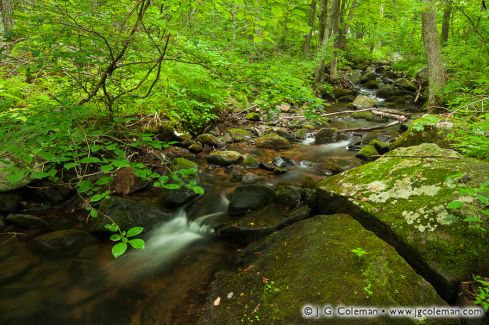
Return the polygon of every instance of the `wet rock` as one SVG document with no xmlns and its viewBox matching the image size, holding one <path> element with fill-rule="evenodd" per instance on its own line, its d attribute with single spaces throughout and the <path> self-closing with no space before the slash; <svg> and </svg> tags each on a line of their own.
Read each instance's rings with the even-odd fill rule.
<svg viewBox="0 0 489 325">
<path fill-rule="evenodd" d="M 275 156 L 272 161 L 275 166 L 282 168 L 288 166 L 293 166 L 294 164 L 294 162 L 290 159 L 286 157 L 280 156 Z"/>
<path fill-rule="evenodd" d="M 301 199 L 301 192 L 300 188 L 294 186 L 286 185 L 279 185 L 276 190 L 275 197 L 275 202 L 283 206 L 290 207 L 294 207 L 298 205 L 300 203 Z"/>
<path fill-rule="evenodd" d="M 4 193 L 0 193 L 0 213 L 10 213 L 18 211 L 22 209 L 22 205 L 21 202 L 23 198 L 22 199 L 22 195 L 18 192 L 8 192 Z"/>
<path fill-rule="evenodd" d="M 245 118 L 250 121 L 260 121 L 261 119 L 261 114 L 257 113 L 248 113 Z"/>
<path fill-rule="evenodd" d="M 334 89 L 333 87 L 332 93 L 334 97 L 334 98 L 339 99 L 337 98 L 348 96 L 352 96 L 356 95 L 356 91 L 351 89 L 347 89 L 335 87 Z"/>
<path fill-rule="evenodd" d="M 285 128 L 280 128 L 276 127 L 272 129 L 273 131 L 273 132 L 286 139 L 289 141 L 294 141 L 296 140 L 294 136 L 290 134 L 290 133 L 289 129 Z"/>
<path fill-rule="evenodd" d="M 255 184 L 259 182 L 263 181 L 263 178 L 255 174 L 251 173 L 246 173 L 241 179 L 241 183 L 246 184 Z"/>
<path fill-rule="evenodd" d="M 201 144 L 197 143 L 192 143 L 188 148 L 191 152 L 195 153 L 199 153 L 203 151 L 203 146 Z"/>
<path fill-rule="evenodd" d="M 392 79 L 396 79 L 401 76 L 400 75 L 400 74 L 394 71 L 390 70 L 383 72 L 384 77 Z"/>
<path fill-rule="evenodd" d="M 76 229 L 67 229 L 65 230 L 60 230 L 44 234 L 34 238 L 31 242 L 34 251 L 47 255 L 50 257 L 64 257 L 73 256 L 77 254 L 85 247 L 95 242 L 96 240 L 93 236 L 83 231 Z"/>
<path fill-rule="evenodd" d="M 361 149 L 355 156 L 358 158 L 369 161 L 375 160 L 378 157 L 379 153 L 376 149 L 376 148 L 370 145 L 368 145 L 361 148 Z"/>
<path fill-rule="evenodd" d="M 232 137 L 229 133 L 225 133 L 223 137 L 222 136 L 222 141 L 227 144 L 231 143 L 233 142 L 233 138 Z"/>
<path fill-rule="evenodd" d="M 274 324 L 278 322 L 285 324 L 303 324 L 305 321 L 300 311 L 305 302 L 321 306 L 326 302 L 334 306 L 342 305 L 367 306 L 447 306 L 430 284 L 415 272 L 394 249 L 373 234 L 348 215 L 318 216 L 296 223 L 253 243 L 242 251 L 239 257 L 244 271 L 225 270 L 217 273 L 209 294 L 201 324 L 238 324 L 244 319 L 259 319 L 262 324 Z M 383 324 L 391 324 L 392 320 L 388 318 L 372 318 L 368 323 Z M 213 301 L 218 297 L 226 297 L 229 292 L 238 292 L 230 299 L 220 299 L 220 306 L 214 306 Z M 360 258 L 350 251 L 358 246 L 368 253 Z M 329 318 L 327 324 L 345 324 L 345 319 Z M 373 293 L 369 295 L 364 288 L 368 286 Z"/>
<path fill-rule="evenodd" d="M 377 102 L 373 99 L 367 96 L 363 95 L 358 95 L 360 96 L 357 96 L 352 104 L 355 108 L 359 109 L 363 109 L 375 107 L 377 106 Z"/>
<path fill-rule="evenodd" d="M 347 139 L 347 135 L 338 132 L 338 130 L 334 128 L 321 128 L 315 135 L 315 143 L 317 144 L 321 144 L 332 143 L 340 140 Z"/>
<path fill-rule="evenodd" d="M 401 96 L 393 96 L 386 99 L 387 102 L 398 104 L 412 104 L 414 101 L 414 96 L 410 95 L 403 95 Z"/>
<path fill-rule="evenodd" d="M 244 185 L 239 187 L 230 195 L 228 211 L 231 215 L 247 213 L 247 212 L 255 210 L 265 206 L 273 200 L 275 195 L 273 188 L 265 185 Z"/>
<path fill-rule="evenodd" d="M 247 156 L 244 160 L 243 163 L 244 166 L 248 168 L 258 168 L 260 164 L 257 159 L 251 156 Z"/>
<path fill-rule="evenodd" d="M 214 151 L 207 156 L 207 161 L 210 163 L 226 166 L 233 164 L 237 164 L 243 161 L 244 159 L 242 155 L 238 152 L 234 151 Z"/>
<path fill-rule="evenodd" d="M 345 103 L 350 103 L 354 101 L 355 100 L 355 96 L 342 96 L 337 99 L 338 102 Z"/>
<path fill-rule="evenodd" d="M 260 168 L 267 171 L 274 171 L 276 167 L 273 163 L 260 162 L 259 164 L 259 168 Z"/>
<path fill-rule="evenodd" d="M 275 167 L 277 168 L 274 168 L 273 173 L 276 175 L 281 175 L 287 173 L 288 171 L 287 169 L 279 167 Z"/>
<path fill-rule="evenodd" d="M 148 186 L 150 182 L 141 180 L 143 179 L 137 177 L 133 169 L 131 168 L 119 168 L 115 173 L 114 180 L 113 178 L 112 186 L 114 193 L 121 194 L 125 196 L 140 190 Z"/>
<path fill-rule="evenodd" d="M 486 238 L 476 231 L 469 230 L 464 222 L 452 216 L 453 212 L 446 208 L 448 203 L 457 200 L 465 202 L 464 207 L 471 210 L 471 204 L 469 198 L 459 193 L 457 188 L 461 183 L 465 187 L 476 187 L 484 181 L 489 172 L 489 163 L 475 159 L 463 157 L 454 151 L 441 148 L 434 144 L 426 144 L 393 150 L 374 162 L 350 170 L 321 182 L 318 188 L 318 208 L 321 213 L 330 213 L 331 211 L 350 212 L 361 222 L 395 248 L 417 271 L 431 282 L 448 302 L 454 302 L 458 285 L 462 281 L 472 278 L 472 274 L 485 274 L 489 268 L 489 248 Z M 465 175 L 463 183 L 446 177 L 458 173 Z M 428 156 L 441 158 L 422 158 Z"/>
<path fill-rule="evenodd" d="M 266 148 L 275 150 L 286 149 L 290 148 L 290 142 L 286 139 L 282 137 L 275 133 L 270 133 L 268 134 L 260 137 L 256 139 L 256 146 L 259 148 Z"/>
<path fill-rule="evenodd" d="M 384 154 L 388 152 L 389 150 L 389 144 L 385 142 L 376 139 L 371 141 L 370 141 L 368 145 L 374 147 L 379 154 Z"/>
<path fill-rule="evenodd" d="M 49 223 L 43 219 L 39 217 L 31 215 L 25 214 L 9 214 L 6 219 L 9 222 L 15 225 L 22 227 L 35 229 L 36 228 L 47 228 L 49 227 Z"/>
<path fill-rule="evenodd" d="M 253 136 L 253 134 L 249 131 L 237 128 L 231 128 L 227 130 L 227 133 L 229 133 L 231 137 L 234 142 L 240 142 L 245 141 L 252 138 Z"/>
<path fill-rule="evenodd" d="M 377 74 L 376 76 L 375 72 L 368 72 L 361 76 L 361 77 L 359 81 L 362 84 L 364 84 L 372 80 L 375 80 L 377 78 Z"/>
<path fill-rule="evenodd" d="M 365 88 L 370 89 L 378 89 L 380 85 L 379 81 L 375 79 L 373 79 L 368 81 L 364 84 L 364 86 Z"/>
<path fill-rule="evenodd" d="M 197 141 L 198 141 L 203 145 L 216 146 L 219 144 L 219 140 L 218 139 L 215 135 L 211 134 L 202 134 L 197 137 Z"/>
<path fill-rule="evenodd" d="M 342 172 L 343 168 L 337 163 L 331 160 L 327 161 L 313 164 L 313 168 L 321 175 L 325 175 L 327 176 L 337 174 Z"/>
<path fill-rule="evenodd" d="M 447 137 L 450 132 L 450 128 L 446 128 L 444 124 L 436 124 L 432 125 L 426 125 L 421 129 L 417 129 L 411 127 L 392 143 L 390 146 L 391 149 L 394 149 L 402 147 L 407 147 L 417 145 L 424 143 L 434 143 L 443 148 L 450 148 L 449 140 L 448 142 Z M 411 125 L 415 124 L 420 120 L 414 120 Z"/>
<path fill-rule="evenodd" d="M 316 211 L 317 203 L 316 192 L 315 188 L 317 184 L 316 180 L 315 182 L 314 180 L 313 185 L 315 187 L 309 188 L 303 186 L 305 185 L 303 184 L 300 185 L 304 187 L 303 188 L 301 188 L 301 198 L 303 206 L 308 207 L 313 210 Z"/>
<path fill-rule="evenodd" d="M 164 211 L 153 205 L 124 198 L 114 196 L 101 202 L 99 209 L 102 213 L 95 221 L 90 230 L 93 232 L 101 232 L 106 231 L 105 224 L 111 224 L 112 222 L 108 216 L 118 224 L 121 228 L 125 230 L 135 226 L 141 226 L 148 229 L 157 223 L 168 221 L 172 218 L 171 214 Z"/>
<path fill-rule="evenodd" d="M 386 99 L 397 96 L 403 96 L 412 94 L 409 91 L 397 89 L 390 85 L 386 85 L 378 89 L 377 93 L 376 93 L 378 97 L 380 97 Z"/>
<path fill-rule="evenodd" d="M 414 92 L 416 91 L 416 87 L 414 82 L 409 80 L 405 78 L 398 78 L 394 83 L 394 87 L 396 87 L 402 90 L 405 90 L 410 92 Z"/>
</svg>

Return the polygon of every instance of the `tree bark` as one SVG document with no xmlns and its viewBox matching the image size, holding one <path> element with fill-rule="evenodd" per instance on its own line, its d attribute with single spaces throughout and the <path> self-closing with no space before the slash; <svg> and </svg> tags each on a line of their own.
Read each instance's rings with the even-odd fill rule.
<svg viewBox="0 0 489 325">
<path fill-rule="evenodd" d="M 436 13 L 434 0 L 422 0 L 426 5 L 422 13 L 422 26 L 423 40 L 428 66 L 429 88 L 428 106 L 433 106 L 437 104 L 437 99 L 436 94 L 444 87 L 446 82 L 445 77 L 445 72 L 442 60 L 441 52 L 438 35 L 437 36 Z"/>
<path fill-rule="evenodd" d="M 328 5 L 328 0 L 321 0 L 320 10 L 319 23 L 319 40 L 318 44 L 320 48 L 327 40 L 329 36 L 328 33 L 327 23 Z"/>
<path fill-rule="evenodd" d="M 0 7 L 2 18 L 2 22 L 4 29 L 4 34 L 8 35 L 10 32 L 14 24 L 13 15 L 13 0 L 0 0 Z"/>
<path fill-rule="evenodd" d="M 335 81 L 338 77 L 337 72 L 338 54 L 341 44 L 341 37 L 339 34 L 339 30 L 341 11 L 341 0 L 333 0 L 332 4 L 331 21 L 332 36 L 334 37 L 334 41 L 332 57 L 329 70 L 329 76 L 331 81 Z"/>
<path fill-rule="evenodd" d="M 449 33 L 450 21 L 452 13 L 452 0 L 445 0 L 445 6 L 443 16 L 442 24 L 441 41 L 442 46 L 444 46 L 447 44 Z"/>
<path fill-rule="evenodd" d="M 316 0 L 312 0 L 311 2 L 309 16 L 309 20 L 308 24 L 310 29 L 308 33 L 305 38 L 304 43 L 303 50 L 303 54 L 306 55 L 309 53 L 312 36 L 314 29 L 314 24 L 316 12 Z"/>
</svg>

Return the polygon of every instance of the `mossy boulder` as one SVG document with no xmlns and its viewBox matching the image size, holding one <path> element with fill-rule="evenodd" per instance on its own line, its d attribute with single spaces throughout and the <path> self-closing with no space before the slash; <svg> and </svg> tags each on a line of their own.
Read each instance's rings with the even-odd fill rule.
<svg viewBox="0 0 489 325">
<path fill-rule="evenodd" d="M 289 207 L 293 207 L 298 206 L 301 200 L 301 189 L 297 187 L 289 185 L 279 185 L 276 190 L 275 197 L 275 202 L 283 206 Z"/>
<path fill-rule="evenodd" d="M 335 87 L 334 89 L 333 87 L 332 93 L 334 97 L 334 98 L 338 99 L 338 98 L 347 96 L 351 96 L 356 94 L 356 92 L 355 90 L 342 88 Z"/>
<path fill-rule="evenodd" d="M 446 127 L 446 124 L 440 123 L 442 124 L 427 125 L 418 128 L 414 128 L 413 125 L 415 125 L 421 120 L 420 119 L 412 121 L 411 126 L 408 130 L 399 136 L 391 145 L 391 149 L 396 149 L 396 148 L 413 146 L 418 145 L 424 143 L 434 143 L 443 148 L 451 148 L 447 137 L 450 132 L 450 128 Z"/>
<path fill-rule="evenodd" d="M 369 71 L 371 72 L 366 72 L 366 73 L 362 75 L 359 81 L 362 84 L 364 84 L 372 80 L 375 80 L 377 78 L 377 74 L 376 76 L 375 72 Z"/>
<path fill-rule="evenodd" d="M 356 155 L 356 157 L 365 160 L 374 160 L 378 157 L 379 153 L 374 146 L 368 145 L 360 149 L 360 150 Z"/>
<path fill-rule="evenodd" d="M 233 151 L 214 151 L 207 156 L 207 161 L 210 163 L 226 166 L 233 164 L 236 164 L 242 162 L 244 158 L 243 157 L 239 152 Z"/>
<path fill-rule="evenodd" d="M 315 135 L 315 143 L 318 144 L 323 144 L 332 143 L 338 141 L 343 140 L 348 138 L 348 135 L 345 134 L 337 131 L 339 130 L 335 128 L 323 128 L 319 130 L 318 130 Z"/>
<path fill-rule="evenodd" d="M 113 196 L 101 202 L 99 209 L 101 214 L 95 221 L 90 230 L 93 232 L 102 232 L 107 231 L 105 228 L 105 224 L 111 224 L 113 220 L 120 228 L 125 230 L 135 226 L 143 226 L 146 230 L 158 223 L 167 221 L 171 219 L 172 215 L 160 209 L 156 206 L 142 202 L 139 202 L 124 198 Z"/>
<path fill-rule="evenodd" d="M 367 81 L 364 85 L 365 88 L 370 89 L 378 89 L 380 85 L 379 81 L 375 79 Z"/>
<path fill-rule="evenodd" d="M 414 82 L 405 78 L 399 78 L 394 82 L 394 86 L 400 89 L 405 90 L 411 92 L 415 92 L 416 90 L 416 86 Z"/>
<path fill-rule="evenodd" d="M 215 136 L 212 134 L 202 134 L 197 137 L 197 141 L 204 145 L 215 146 L 217 146 L 219 143 L 219 139 Z"/>
<path fill-rule="evenodd" d="M 265 206 L 273 200 L 275 195 L 273 188 L 263 185 L 249 184 L 251 185 L 244 185 L 237 188 L 230 196 L 229 201 L 228 212 L 233 215 L 246 213 L 260 208 Z"/>
<path fill-rule="evenodd" d="M 418 272 L 430 280 L 446 300 L 453 301 L 457 286 L 460 282 L 471 278 L 473 274 L 482 274 L 489 275 L 489 248 L 487 236 L 468 227 L 461 217 L 454 217 L 452 212 L 446 208 L 447 204 L 455 199 L 470 202 L 470 198 L 459 194 L 457 186 L 477 186 L 488 178 L 489 172 L 489 163 L 474 159 L 462 157 L 454 151 L 441 148 L 434 144 L 423 144 L 418 146 L 393 150 L 374 162 L 355 168 L 336 176 L 326 179 L 319 184 L 317 196 L 319 213 L 347 212 L 394 246 L 410 264 L 415 266 Z M 462 173 L 465 184 L 461 184 L 447 176 Z"/>
<path fill-rule="evenodd" d="M 245 141 L 253 137 L 253 134 L 249 131 L 237 128 L 231 128 L 226 131 L 228 132 L 234 142 L 238 142 Z"/>
<path fill-rule="evenodd" d="M 258 160 L 255 158 L 251 156 L 248 156 L 244 159 L 243 164 L 244 166 L 250 168 L 258 168 L 260 164 Z"/>
<path fill-rule="evenodd" d="M 266 148 L 276 150 L 283 149 L 287 149 L 291 146 L 289 141 L 283 137 L 275 133 L 270 133 L 268 134 L 263 136 L 256 139 L 256 146 L 259 148 Z"/>
<path fill-rule="evenodd" d="M 367 96 L 363 95 L 360 95 L 356 97 L 352 104 L 355 108 L 359 109 L 363 109 L 375 107 L 377 106 L 377 102 L 373 99 Z"/>
<path fill-rule="evenodd" d="M 245 118 L 250 121 L 260 121 L 261 119 L 261 114 L 254 112 L 252 113 L 248 113 Z"/>
<path fill-rule="evenodd" d="M 314 320 L 304 320 L 301 310 L 305 304 L 319 305 L 377 306 L 417 306 L 446 305 L 430 284 L 414 271 L 394 249 L 362 226 L 349 215 L 316 216 L 316 217 L 296 223 L 250 245 L 240 254 L 240 260 L 243 264 L 240 271 L 222 271 L 216 274 L 216 279 L 212 284 L 205 311 L 200 323 L 205 324 L 252 324 L 258 319 L 260 324 L 308 324 Z M 368 324 L 392 324 L 392 319 L 386 317 L 368 318 Z M 329 318 L 322 321 L 328 324 L 348 324 L 355 321 L 351 319 Z M 368 253 L 360 257 L 350 251 L 360 247 Z M 397 319 L 395 324 L 415 324 L 414 320 L 404 319 Z M 365 324 L 367 319 L 354 320 L 359 324 Z M 217 306 L 213 303 L 218 297 L 220 302 Z M 372 293 L 368 294 L 365 288 L 369 288 Z"/>
<path fill-rule="evenodd" d="M 368 143 L 368 145 L 374 147 L 378 153 L 383 154 L 384 154 L 389 151 L 389 143 L 381 141 L 377 139 L 374 139 Z"/>
<path fill-rule="evenodd" d="M 177 158 L 172 159 L 170 166 L 169 166 L 172 171 L 176 171 L 184 169 L 197 169 L 199 165 L 195 162 L 184 158 L 179 157 Z"/>
</svg>

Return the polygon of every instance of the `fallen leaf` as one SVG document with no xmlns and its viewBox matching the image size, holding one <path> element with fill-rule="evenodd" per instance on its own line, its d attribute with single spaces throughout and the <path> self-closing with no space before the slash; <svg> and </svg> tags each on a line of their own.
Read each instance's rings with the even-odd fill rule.
<svg viewBox="0 0 489 325">
<path fill-rule="evenodd" d="M 217 297 L 214 301 L 213 305 L 216 306 L 218 306 L 220 304 L 221 298 L 219 297 Z"/>
</svg>

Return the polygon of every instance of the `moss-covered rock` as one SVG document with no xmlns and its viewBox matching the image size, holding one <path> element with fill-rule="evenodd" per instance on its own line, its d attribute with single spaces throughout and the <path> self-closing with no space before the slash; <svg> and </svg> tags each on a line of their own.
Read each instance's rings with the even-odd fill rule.
<svg viewBox="0 0 489 325">
<path fill-rule="evenodd" d="M 318 188 L 318 204 L 320 213 L 348 212 L 394 246 L 417 270 L 432 282 L 448 301 L 453 299 L 458 282 L 471 278 L 472 274 L 488 274 L 489 266 L 489 247 L 486 236 L 469 228 L 463 217 L 454 217 L 446 207 L 448 203 L 456 199 L 465 200 L 471 199 L 458 195 L 457 181 L 447 177 L 459 173 L 464 174 L 465 186 L 478 186 L 489 174 L 489 163 L 469 158 L 464 158 L 452 150 L 442 149 L 434 144 L 424 144 L 417 146 L 397 149 L 388 153 L 376 161 L 348 171 L 322 181 Z"/>
<path fill-rule="evenodd" d="M 214 151 L 207 156 L 207 161 L 210 163 L 226 166 L 233 164 L 236 164 L 242 162 L 244 158 L 243 157 L 239 152 L 233 151 Z"/>
<path fill-rule="evenodd" d="M 411 127 L 398 138 L 391 144 L 390 148 L 393 149 L 418 145 L 424 143 L 434 143 L 443 148 L 450 148 L 449 142 L 446 138 L 450 131 L 451 130 L 443 125 L 445 124 L 436 124 L 432 125 L 427 125 L 423 127 L 418 129 Z M 411 125 L 416 125 L 420 120 L 419 119 L 412 121 Z"/>
<path fill-rule="evenodd" d="M 268 134 L 263 136 L 256 139 L 256 146 L 259 148 L 266 148 L 276 150 L 282 149 L 286 149 L 290 148 L 290 142 L 286 139 L 275 133 L 270 133 Z"/>
<path fill-rule="evenodd" d="M 257 159 L 251 156 L 248 156 L 244 159 L 243 164 L 244 166 L 250 168 L 258 168 L 260 163 L 259 162 Z"/>
<path fill-rule="evenodd" d="M 249 131 L 237 128 L 232 128 L 227 130 L 227 133 L 229 133 L 233 141 L 238 142 L 245 141 L 253 137 L 253 134 Z"/>
<path fill-rule="evenodd" d="M 244 263 L 242 272 L 232 271 L 218 272 L 208 299 L 207 308 L 201 320 L 201 324 L 248 324 L 256 322 L 260 324 L 304 324 L 309 322 L 302 317 L 301 308 L 306 304 L 339 306 L 337 305 L 371 306 L 417 306 L 446 305 L 430 284 L 420 276 L 398 255 L 394 249 L 365 229 L 349 215 L 333 215 L 329 216 L 319 216 L 299 222 L 252 244 L 244 250 L 240 259 Z M 356 320 L 358 324 L 392 324 L 392 319 L 384 317 Z M 326 324 L 348 324 L 355 321 L 349 319 L 329 318 Z M 360 257 L 354 254 L 351 250 L 360 247 L 368 253 Z M 414 324 L 413 320 L 399 318 L 395 324 Z M 212 303 L 219 297 L 221 302 L 216 306 Z"/>
<path fill-rule="evenodd" d="M 366 146 L 364 146 L 356 155 L 356 157 L 361 159 L 368 160 L 375 160 L 379 154 L 379 153 L 374 146 L 368 145 Z"/>
<path fill-rule="evenodd" d="M 199 153 L 203 151 L 203 146 L 199 143 L 195 142 L 191 144 L 188 148 L 191 152 L 195 153 Z"/>
<path fill-rule="evenodd" d="M 352 96 L 356 94 L 356 91 L 351 89 L 348 89 L 336 87 L 332 90 L 333 97 L 337 99 L 341 97 L 348 96 Z"/>
<path fill-rule="evenodd" d="M 239 187 L 230 195 L 228 211 L 231 214 L 241 214 L 249 212 L 260 208 L 265 206 L 273 200 L 275 195 L 274 191 L 271 187 L 264 185 L 259 185 L 252 184 L 248 185 L 244 185 Z"/>
<path fill-rule="evenodd" d="M 375 79 L 367 81 L 364 85 L 365 88 L 370 89 L 378 89 L 380 85 L 379 81 Z"/>
<path fill-rule="evenodd" d="M 215 136 L 212 134 L 202 134 L 197 137 L 197 141 L 204 145 L 217 146 L 219 143 L 219 139 Z"/>
<path fill-rule="evenodd" d="M 258 113 L 252 112 L 254 113 L 248 113 L 245 118 L 250 121 L 260 121 L 261 119 L 261 115 Z"/>
<path fill-rule="evenodd" d="M 407 78 L 400 78 L 395 81 L 394 86 L 400 89 L 412 92 L 416 91 L 416 86 L 414 82 L 414 81 L 406 79 Z"/>
<path fill-rule="evenodd" d="M 383 154 L 389 151 L 389 144 L 386 142 L 381 141 L 377 139 L 374 139 L 368 143 L 368 145 L 374 147 L 377 151 L 378 153 Z"/>
<path fill-rule="evenodd" d="M 199 165 L 195 162 L 184 158 L 179 157 L 177 158 L 172 159 L 170 166 L 169 166 L 172 171 L 176 171 L 184 169 L 197 169 Z"/>
<path fill-rule="evenodd" d="M 376 107 L 377 103 L 375 100 L 367 96 L 363 95 L 358 95 L 360 96 L 357 96 L 352 104 L 354 107 L 358 109 L 362 109 Z"/>
<path fill-rule="evenodd" d="M 294 186 L 286 185 L 279 185 L 276 190 L 275 197 L 275 202 L 283 206 L 290 207 L 294 207 L 298 205 L 300 203 L 301 199 L 301 192 L 300 188 Z"/>
</svg>

